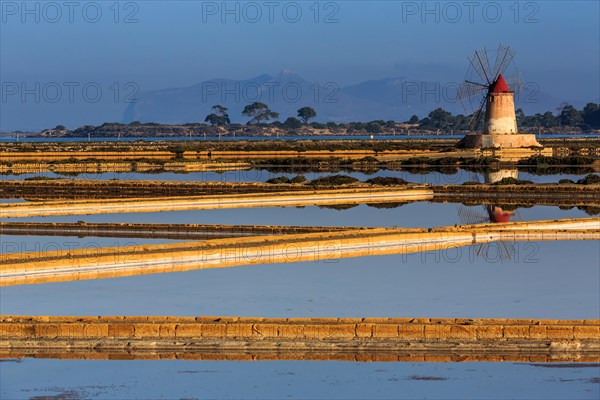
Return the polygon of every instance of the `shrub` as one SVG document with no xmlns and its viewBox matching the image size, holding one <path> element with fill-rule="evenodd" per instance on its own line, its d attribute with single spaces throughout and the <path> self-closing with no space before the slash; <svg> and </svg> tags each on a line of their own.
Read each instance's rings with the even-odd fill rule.
<svg viewBox="0 0 600 400">
<path fill-rule="evenodd" d="M 412 157 L 408 159 L 403 161 L 402 160 L 402 165 L 425 165 L 429 164 L 429 158 L 427 157 Z"/>
<path fill-rule="evenodd" d="M 63 179 L 61 178 L 54 177 L 40 176 L 33 176 L 35 177 L 30 177 L 23 179 L 26 181 L 45 181 Z"/>
<path fill-rule="evenodd" d="M 288 184 L 291 182 L 289 178 L 285 176 L 282 176 L 278 177 L 272 178 L 266 181 L 266 183 L 273 184 Z"/>
<path fill-rule="evenodd" d="M 494 183 L 494 185 L 520 185 L 531 184 L 534 182 L 527 180 L 521 180 L 510 177 L 506 177 Z"/>
<path fill-rule="evenodd" d="M 600 184 L 600 175 L 592 174 L 588 174 L 587 176 L 577 181 L 578 184 L 588 185 L 595 184 Z"/>
<path fill-rule="evenodd" d="M 574 182 L 573 180 L 569 179 L 560 179 L 558 183 L 561 184 L 573 184 Z"/>
<path fill-rule="evenodd" d="M 298 184 L 303 183 L 307 181 L 306 177 L 303 175 L 298 175 L 296 176 L 290 180 L 290 183 Z"/>
<path fill-rule="evenodd" d="M 360 164 L 378 164 L 379 162 L 380 161 L 376 158 L 372 156 L 366 156 L 358 160 Z"/>
<path fill-rule="evenodd" d="M 590 165 L 594 163 L 594 159 L 589 157 L 577 156 L 556 157 L 548 156 L 537 155 L 518 161 L 518 165 L 529 166 L 536 166 L 539 168 L 547 168 L 552 165 Z"/>
<path fill-rule="evenodd" d="M 346 185 L 355 183 L 359 181 L 358 179 L 349 176 L 343 175 L 332 175 L 323 177 L 310 181 L 310 185 L 315 186 L 319 186 L 321 185 L 325 186 Z"/>
</svg>

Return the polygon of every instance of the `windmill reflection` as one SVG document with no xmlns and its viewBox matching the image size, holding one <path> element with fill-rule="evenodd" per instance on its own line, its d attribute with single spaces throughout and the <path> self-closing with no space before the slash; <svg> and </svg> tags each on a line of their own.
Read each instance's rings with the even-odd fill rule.
<svg viewBox="0 0 600 400">
<path fill-rule="evenodd" d="M 520 216 L 517 211 L 516 207 L 487 204 L 482 206 L 484 212 L 478 211 L 476 207 L 467 207 L 462 204 L 459 208 L 458 213 L 461 224 L 503 223 L 511 222 L 511 218 L 520 220 Z M 479 244 L 474 246 L 474 253 L 489 262 L 494 262 L 498 261 L 505 262 L 514 260 L 516 253 L 516 242 L 511 242 L 504 241 L 499 242 Z M 507 179 L 511 179 L 518 180 L 518 169 L 503 169 L 494 171 L 488 170 L 482 173 L 484 182 L 488 184 L 492 184 Z M 479 176 L 478 176 L 473 179 L 480 182 Z"/>
<path fill-rule="evenodd" d="M 505 223 L 510 222 L 511 217 L 516 213 L 516 209 L 507 209 L 497 205 L 486 205 L 486 209 L 489 217 L 489 222 L 496 223 Z M 502 179 L 510 178 L 518 180 L 518 169 L 502 169 L 504 170 L 492 171 L 483 172 L 484 182 L 488 184 L 492 184 L 504 180 Z"/>
</svg>

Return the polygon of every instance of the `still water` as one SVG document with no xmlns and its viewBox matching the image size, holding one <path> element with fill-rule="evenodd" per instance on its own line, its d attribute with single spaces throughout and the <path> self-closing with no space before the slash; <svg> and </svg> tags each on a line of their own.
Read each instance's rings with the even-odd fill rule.
<svg viewBox="0 0 600 400">
<path fill-rule="evenodd" d="M 485 248 L 474 246 L 417 254 L 379 256 L 311 262 L 270 264 L 109 279 L 4 287 L 0 289 L 0 313 L 19 315 L 233 315 L 271 317 L 434 317 L 580 319 L 600 319 L 600 243 L 593 241 L 495 243 Z M 434 398 L 598 399 L 600 395 L 600 364 L 450 363 L 365 363 L 326 361 L 196 361 L 176 360 L 116 361 L 40 359 L 5 359 L 0 362 L 0 399 L 43 398 L 69 399 L 206 398 L 315 398 L 363 399 Z M 181 223 L 429 227 L 470 223 L 458 214 L 466 208 L 471 218 L 487 219 L 487 207 L 420 202 L 389 209 L 363 205 L 341 210 L 315 207 L 265 208 L 33 218 L 24 218 L 19 221 Z M 166 240 L 1 235 L 0 244 L 3 253 L 170 242 Z M 547 205 L 516 209 L 510 220 L 528 220 L 587 217 L 585 212 L 576 208 L 565 210 Z M 502 256 L 509 245 L 508 257 Z"/>
<path fill-rule="evenodd" d="M 493 317 L 567 319 L 600 319 L 600 248 L 596 242 L 515 242 L 512 258 L 501 260 L 493 248 L 483 255 L 474 247 L 419 254 L 397 255 L 312 262 L 276 264 L 99 280 L 5 287 L 0 292 L 0 302 L 3 314 L 72 315 L 232 315 L 278 317 L 416 317 Z M 315 398 L 364 399 L 436 398 L 597 399 L 600 392 L 600 364 L 444 363 L 366 363 L 323 361 L 193 361 L 177 360 L 117 361 L 24 359 L 6 360 L 0 364 L 2 379 L 0 397 L 8 399 L 60 394 L 65 399 L 92 398 L 104 399 L 167 398 L 214 398 Z"/>
<path fill-rule="evenodd" d="M 600 318 L 600 247 L 595 241 L 566 241 L 562 242 L 532 242 L 496 243 L 485 247 L 473 246 L 423 253 L 271 264 L 108 279 L 5 287 L 0 292 L 3 314 L 66 315 L 178 315 L 182 316 L 221 315 L 276 317 L 418 317 L 575 319 Z"/>
<path fill-rule="evenodd" d="M 40 399 L 194 399 L 198 398 L 301 399 L 480 399 L 484 398 L 505 399 L 598 399 L 600 395 L 600 364 L 559 364 L 559 368 L 550 364 L 492 363 L 372 363 L 305 361 L 194 361 L 176 360 L 142 361 L 51 360 L 26 359 L 20 362 L 6 362 L 1 364 L 3 379 L 0 394 L 1 399 L 33 398 Z"/>
<path fill-rule="evenodd" d="M 404 204 L 373 204 L 351 205 L 334 208 L 310 206 L 306 207 L 273 207 L 242 209 L 226 209 L 183 211 L 173 211 L 153 213 L 133 213 L 22 218 L 10 218 L 5 221 L 52 222 L 76 222 L 80 220 L 91 223 L 111 222 L 136 223 L 199 224 L 275 225 L 326 226 L 407 227 L 431 227 L 484 222 L 489 222 L 489 215 L 487 207 L 483 205 L 468 206 L 452 203 L 432 203 L 423 201 Z M 510 221 L 523 221 L 568 218 L 582 218 L 591 216 L 579 208 L 562 209 L 554 206 L 517 207 Z"/>
<path fill-rule="evenodd" d="M 164 172 L 154 173 L 120 172 L 92 173 L 82 173 L 77 175 L 76 179 L 95 180 L 159 180 L 189 182 L 265 182 L 270 179 L 282 176 L 293 177 L 300 173 L 291 171 L 286 172 L 284 168 L 277 168 L 282 172 L 273 172 L 263 169 L 257 169 L 222 171 L 191 172 L 187 173 Z M 452 173 L 443 173 L 435 171 L 420 171 L 408 168 L 401 171 L 386 170 L 382 169 L 370 172 L 308 172 L 302 173 L 309 181 L 320 177 L 338 174 L 351 176 L 363 181 L 376 177 L 397 177 L 413 183 L 438 185 L 449 184 L 461 184 L 468 181 L 485 182 L 484 174 L 462 170 Z M 518 179 L 531 181 L 535 183 L 556 183 L 561 179 L 569 179 L 575 182 L 585 176 L 585 173 L 562 173 L 543 175 L 539 175 L 526 170 L 520 170 Z M 0 175 L 0 180 L 23 180 L 35 177 L 60 178 L 69 179 L 74 177 L 51 172 L 14 175 Z"/>
</svg>

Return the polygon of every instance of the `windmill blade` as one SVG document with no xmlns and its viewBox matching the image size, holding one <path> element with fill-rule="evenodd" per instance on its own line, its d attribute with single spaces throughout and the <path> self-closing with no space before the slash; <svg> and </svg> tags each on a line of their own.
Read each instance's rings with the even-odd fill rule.
<svg viewBox="0 0 600 400">
<path fill-rule="evenodd" d="M 517 93 L 521 91 L 522 89 L 522 78 L 520 73 L 516 73 L 507 77 L 504 77 L 507 84 L 512 92 Z"/>
<path fill-rule="evenodd" d="M 479 96 L 487 90 L 487 85 L 471 81 L 465 80 L 459 87 L 457 91 L 457 99 L 461 101 L 468 100 L 475 96 Z"/>
<path fill-rule="evenodd" d="M 479 125 L 479 121 L 480 121 L 483 114 L 483 108 L 484 108 L 487 97 L 487 96 L 482 99 L 479 107 L 476 112 L 472 115 L 470 120 L 469 123 L 471 130 L 476 129 Z"/>
<path fill-rule="evenodd" d="M 476 224 L 485 223 L 489 222 L 489 218 L 487 216 L 476 211 L 476 207 L 467 207 L 461 204 L 458 208 L 458 214 L 461 224 Z"/>
<path fill-rule="evenodd" d="M 502 241 L 500 242 L 499 243 L 499 253 L 501 262 L 505 262 L 512 261 L 514 258 L 516 251 L 515 244 L 514 242 L 506 241 Z"/>
<path fill-rule="evenodd" d="M 517 221 L 523 221 L 522 215 L 521 214 L 519 210 L 520 209 L 515 209 L 515 213 L 517 217 L 516 218 Z"/>
<path fill-rule="evenodd" d="M 485 47 L 479 51 L 480 56 L 484 65 L 486 73 L 488 77 L 491 81 L 492 83 L 494 80 L 492 74 L 491 75 L 492 70 L 490 67 L 489 56 L 488 58 L 488 53 Z"/>
<path fill-rule="evenodd" d="M 487 61 L 487 54 L 479 54 L 484 50 L 478 50 L 468 59 L 474 71 L 476 71 L 480 78 L 485 81 L 489 86 L 491 83 L 489 73 L 489 63 L 485 64 L 484 59 Z"/>
<path fill-rule="evenodd" d="M 503 263 L 513 260 L 515 255 L 516 251 L 514 244 L 510 242 L 500 241 L 502 242 L 484 243 L 480 244 L 476 247 L 475 254 L 479 257 L 483 258 L 485 261 L 495 263 L 499 261 Z"/>
<path fill-rule="evenodd" d="M 495 81 L 498 76 L 504 72 L 513 59 L 516 52 L 514 50 L 507 46 L 500 45 L 497 54 L 493 70 L 494 71 L 493 78 Z"/>
</svg>

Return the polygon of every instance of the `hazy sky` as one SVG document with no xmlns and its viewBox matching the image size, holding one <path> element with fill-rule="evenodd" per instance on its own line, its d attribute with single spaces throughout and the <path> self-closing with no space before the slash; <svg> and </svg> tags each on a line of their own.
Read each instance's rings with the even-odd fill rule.
<svg viewBox="0 0 600 400">
<path fill-rule="evenodd" d="M 112 102 L 98 111 L 98 119 L 121 114 L 124 107 L 119 101 L 133 90 L 128 82 L 143 90 L 191 85 L 213 77 L 248 78 L 265 73 L 274 75 L 284 68 L 292 69 L 309 81 L 335 82 L 341 86 L 371 79 L 398 76 L 446 82 L 462 80 L 467 66 L 467 56 L 479 47 L 495 48 L 502 41 L 517 50 L 516 63 L 525 81 L 539 83 L 540 90 L 577 101 L 597 99 L 600 95 L 600 10 L 598 1 L 451 1 L 447 2 L 375 1 L 259 1 L 255 2 L 217 1 L 86 1 L 26 2 L 1 0 L 1 40 L 2 120 L 0 129 L 29 126 L 28 121 L 14 120 L 26 108 L 39 111 L 42 103 L 46 103 L 45 111 L 52 109 L 56 83 L 64 89 L 59 102 L 64 102 L 72 88 L 75 104 L 85 86 L 90 98 L 98 84 L 103 93 L 100 103 Z M 39 103 L 32 93 L 21 102 L 21 91 L 28 88 L 42 93 Z"/>
</svg>

